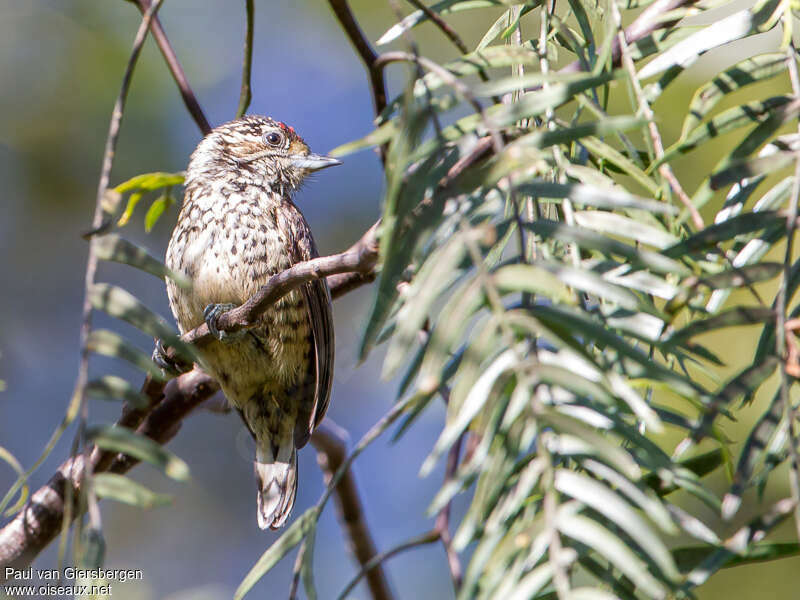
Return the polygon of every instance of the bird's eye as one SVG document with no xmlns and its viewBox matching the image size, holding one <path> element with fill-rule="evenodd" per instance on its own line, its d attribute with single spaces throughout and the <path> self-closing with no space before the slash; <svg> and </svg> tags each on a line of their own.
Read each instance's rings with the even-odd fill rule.
<svg viewBox="0 0 800 600">
<path fill-rule="evenodd" d="M 265 134 L 264 139 L 266 143 L 271 146 L 276 147 L 280 145 L 283 140 L 283 136 L 278 132 L 273 131 Z"/>
</svg>

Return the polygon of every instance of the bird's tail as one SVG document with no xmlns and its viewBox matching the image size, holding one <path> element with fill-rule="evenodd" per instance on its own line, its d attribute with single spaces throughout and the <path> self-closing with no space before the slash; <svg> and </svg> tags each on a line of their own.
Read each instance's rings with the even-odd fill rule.
<svg viewBox="0 0 800 600">
<path fill-rule="evenodd" d="M 275 447 L 267 440 L 260 441 L 257 445 L 256 458 L 254 465 L 258 489 L 257 496 L 257 510 L 258 524 L 261 529 L 278 529 L 283 526 L 294 506 L 297 488 L 297 466 L 296 451 L 292 437 Z"/>
</svg>

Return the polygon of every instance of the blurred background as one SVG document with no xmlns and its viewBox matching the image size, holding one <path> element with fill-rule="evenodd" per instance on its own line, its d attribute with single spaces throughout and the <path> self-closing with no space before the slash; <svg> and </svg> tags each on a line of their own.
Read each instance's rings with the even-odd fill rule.
<svg viewBox="0 0 800 600">
<path fill-rule="evenodd" d="M 0 394 L 0 442 L 27 467 L 33 463 L 63 416 L 74 384 L 78 359 L 78 337 L 87 246 L 80 234 L 89 228 L 109 118 L 140 16 L 133 5 L 123 2 L 0 0 L 0 179 L 3 199 L 0 226 L 0 374 L 8 389 Z M 244 575 L 278 534 L 257 529 L 251 443 L 237 415 L 219 415 L 200 411 L 188 418 L 170 448 L 189 464 L 193 476 L 188 483 L 175 483 L 148 466 L 139 466 L 130 476 L 157 491 L 173 495 L 172 505 L 145 511 L 109 502 L 102 504 L 108 568 L 142 568 L 144 581 L 112 585 L 114 600 L 229 598 Z M 251 112 L 270 115 L 294 126 L 316 152 L 324 152 L 371 131 L 372 103 L 363 69 L 325 1 L 304 0 L 291 3 L 257 2 Z M 441 470 L 425 479 L 417 478 L 418 468 L 439 432 L 443 412 L 437 405 L 395 445 L 386 433 L 356 463 L 355 472 L 377 545 L 382 551 L 431 528 L 424 510 L 441 483 Z M 233 118 L 238 102 L 244 26 L 244 2 L 195 3 L 188 0 L 168 0 L 159 15 L 212 126 Z M 145 171 L 182 171 L 200 137 L 154 44 L 149 38 L 133 78 L 111 185 Z M 296 198 L 312 227 L 323 255 L 347 248 L 379 216 L 383 177 L 376 154 L 368 151 L 348 157 L 343 166 L 320 173 Z M 367 287 L 336 302 L 336 376 L 329 416 L 356 441 L 395 401 L 396 382 L 380 382 L 380 353 L 359 366 L 355 354 L 370 291 Z M 798 559 L 721 573 L 699 591 L 699 598 L 796 598 Z M 398 598 L 448 598 L 452 596 L 444 554 L 438 544 L 392 558 L 386 566 Z M 330 504 L 324 513 L 315 544 L 316 583 L 322 599 L 336 595 L 356 572 Z M 102 264 L 97 280 L 123 284 L 151 307 L 170 317 L 162 283 L 128 267 Z M 161 257 L 178 211 L 175 205 L 148 235 L 143 230 L 144 200 L 123 234 Z M 312 448 L 300 453 L 300 481 L 295 517 L 318 500 L 324 488 Z M 376 40 L 396 19 L 389 5 L 361 0 L 350 3 L 370 40 Z M 255 598 L 286 597 L 294 555 L 289 556 L 250 593 Z M 451 20 L 472 48 L 501 9 L 492 12 L 466 12 Z M 764 36 L 708 58 L 709 68 L 734 63 L 758 48 L 774 47 L 775 38 Z M 448 61 L 457 55 L 428 24 L 414 33 L 426 53 L 436 60 Z M 68 454 L 74 431 L 70 429 L 30 482 L 35 490 Z M 681 102 L 681 110 L 704 77 L 703 64 L 658 103 Z M 690 190 L 715 163 L 713 157 L 691 157 L 679 173 Z M 116 361 L 92 357 L 92 374 L 118 373 L 136 384 L 142 375 Z M 98 314 L 94 325 L 119 330 L 149 352 L 153 343 L 132 328 Z M 91 400 L 91 423 L 114 422 L 120 409 L 117 404 Z M 734 352 L 753 349 L 735 330 L 724 340 Z M 54 545 L 34 563 L 39 569 L 56 566 Z M 15 481 L 11 470 L 0 464 L 0 490 Z M 402 88 L 400 66 L 388 80 L 394 94 Z M 664 122 L 665 138 L 675 139 L 681 123 Z M 764 408 L 758 402 L 741 417 L 753 420 Z M 719 524 L 718 532 L 731 533 L 738 524 Z M 764 502 L 787 495 L 779 486 Z M 715 489 L 723 491 L 727 482 L 720 476 Z M 738 425 L 726 431 L 735 440 Z M 362 586 L 352 596 L 367 597 Z"/>
</svg>

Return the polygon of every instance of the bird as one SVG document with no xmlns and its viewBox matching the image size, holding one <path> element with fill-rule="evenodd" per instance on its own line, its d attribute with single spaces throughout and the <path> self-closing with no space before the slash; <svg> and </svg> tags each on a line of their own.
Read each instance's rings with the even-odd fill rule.
<svg viewBox="0 0 800 600">
<path fill-rule="evenodd" d="M 297 490 L 297 450 L 304 446 L 326 413 L 331 393 L 334 357 L 334 336 L 330 290 L 324 278 L 312 280 L 289 292 L 266 310 L 252 327 L 233 333 L 220 332 L 216 324 L 220 314 L 247 301 L 270 277 L 300 262 L 319 256 L 308 222 L 291 198 L 312 173 L 342 163 L 331 157 L 314 153 L 292 127 L 266 116 L 248 115 L 218 126 L 204 137 L 192 154 L 186 171 L 184 200 L 166 252 L 166 267 L 188 278 L 191 285 L 185 288 L 168 279 L 167 290 L 170 307 L 182 334 L 206 322 L 215 339 L 198 349 L 200 365 L 217 381 L 229 402 L 239 413 L 257 445 L 254 466 L 257 485 L 257 519 L 260 529 L 279 529 L 286 523 L 295 502 Z"/>
</svg>

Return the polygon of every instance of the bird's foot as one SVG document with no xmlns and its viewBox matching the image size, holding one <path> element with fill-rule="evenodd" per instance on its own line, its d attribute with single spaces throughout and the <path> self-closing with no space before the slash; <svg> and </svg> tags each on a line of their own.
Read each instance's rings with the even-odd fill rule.
<svg viewBox="0 0 800 600">
<path fill-rule="evenodd" d="M 173 376 L 177 376 L 189 371 L 192 367 L 191 363 L 188 365 L 179 359 L 171 357 L 168 352 L 167 348 L 160 339 L 157 339 L 151 357 L 154 363 L 168 375 Z"/>
<path fill-rule="evenodd" d="M 232 333 L 218 330 L 218 320 L 221 315 L 226 312 L 237 307 L 237 305 L 232 303 L 221 303 L 219 304 L 209 304 L 204 310 L 203 316 L 205 321 L 212 336 L 221 341 L 228 343 L 239 337 L 241 332 Z"/>
</svg>

